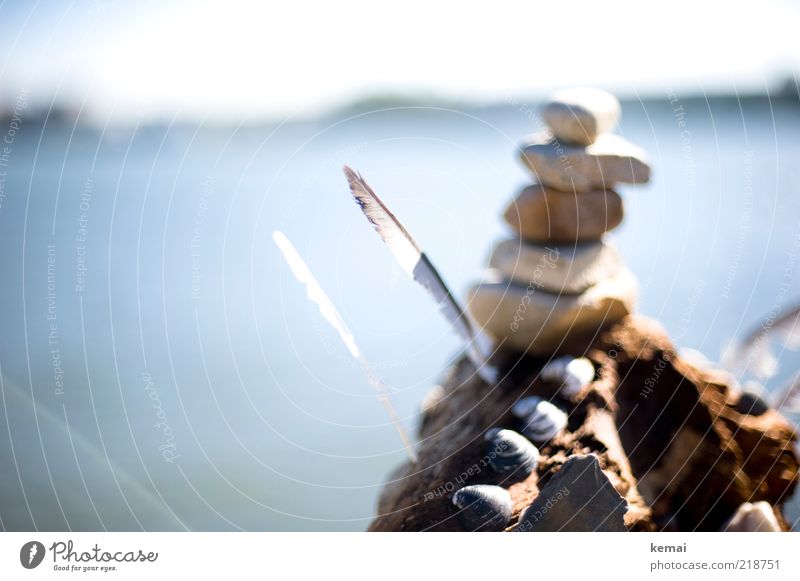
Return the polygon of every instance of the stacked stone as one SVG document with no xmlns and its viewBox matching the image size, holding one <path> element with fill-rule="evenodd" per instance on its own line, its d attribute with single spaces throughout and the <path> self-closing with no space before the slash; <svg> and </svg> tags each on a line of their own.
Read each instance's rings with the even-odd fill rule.
<svg viewBox="0 0 800 581">
<path fill-rule="evenodd" d="M 503 214 L 515 235 L 498 243 L 493 250 L 484 279 L 469 290 L 469 309 L 476 322 L 506 348 L 542 355 L 579 350 L 594 339 L 599 330 L 615 323 L 633 311 L 637 294 L 637 280 L 622 262 L 616 250 L 605 238 L 605 233 L 620 225 L 623 217 L 623 200 L 612 188 L 616 183 L 643 184 L 649 180 L 650 168 L 642 151 L 621 137 L 611 133 L 619 120 L 620 106 L 614 95 L 595 89 L 571 89 L 556 94 L 541 110 L 541 116 L 550 130 L 532 136 L 520 149 L 521 159 L 537 180 L 524 188 Z"/>
</svg>

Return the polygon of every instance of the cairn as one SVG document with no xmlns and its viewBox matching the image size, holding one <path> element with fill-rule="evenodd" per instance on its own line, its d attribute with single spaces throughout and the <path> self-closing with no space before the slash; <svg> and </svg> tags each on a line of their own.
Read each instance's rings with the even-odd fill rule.
<svg viewBox="0 0 800 581">
<path fill-rule="evenodd" d="M 619 136 L 611 133 L 620 118 L 620 104 L 613 95 L 596 89 L 573 89 L 558 93 L 542 107 L 541 115 L 550 130 L 532 136 L 520 148 L 521 159 L 537 180 L 522 190 L 504 211 L 504 219 L 515 235 L 495 245 L 482 281 L 472 287 L 468 294 L 469 309 L 476 322 L 506 348 L 542 356 L 585 348 L 601 331 L 633 312 L 637 295 L 636 278 L 625 266 L 613 245 L 605 239 L 605 233 L 620 225 L 624 214 L 622 197 L 612 188 L 618 183 L 643 184 L 649 180 L 650 168 L 642 151 Z"/>
<path fill-rule="evenodd" d="M 613 95 L 583 88 L 557 94 L 540 112 L 550 131 L 533 137 L 520 149 L 522 159 L 537 178 L 508 206 L 504 217 L 516 235 L 495 245 L 484 280 L 471 289 L 469 307 L 474 318 L 509 357 L 498 356 L 500 382 L 488 386 L 467 357 L 460 358 L 425 398 L 419 431 L 418 462 L 401 464 L 390 475 L 378 501 L 378 513 L 368 529 L 375 531 L 759 531 L 790 530 L 783 505 L 795 490 L 800 474 L 796 430 L 778 411 L 742 392 L 730 375 L 684 360 L 658 323 L 632 313 L 636 297 L 636 281 L 604 234 L 619 225 L 623 217 L 622 199 L 612 188 L 616 183 L 643 184 L 651 172 L 641 151 L 610 132 L 619 120 L 620 107 Z"/>
</svg>

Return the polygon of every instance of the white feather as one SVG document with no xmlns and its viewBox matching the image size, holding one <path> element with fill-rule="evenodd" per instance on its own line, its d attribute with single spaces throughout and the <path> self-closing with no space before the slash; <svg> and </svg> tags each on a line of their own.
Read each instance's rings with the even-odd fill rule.
<svg viewBox="0 0 800 581">
<path fill-rule="evenodd" d="M 467 353 L 477 372 L 486 382 L 493 383 L 497 378 L 497 370 L 486 361 L 491 350 L 491 344 L 487 336 L 476 331 L 468 315 L 456 300 L 434 266 L 400 222 L 357 172 L 346 166 L 344 170 L 353 196 L 364 214 L 387 245 L 405 272 L 428 291 L 436 301 L 445 317 L 466 343 Z"/>
<path fill-rule="evenodd" d="M 778 359 L 774 353 L 774 348 L 793 350 L 800 348 L 800 306 L 790 310 L 785 314 L 776 319 L 766 321 L 754 329 L 741 342 L 730 341 L 724 349 L 721 358 L 723 366 L 730 371 L 738 375 L 746 375 L 751 374 L 763 380 L 769 379 L 777 373 L 778 367 Z"/>
<path fill-rule="evenodd" d="M 354 337 L 331 300 L 321 287 L 302 258 L 287 237 L 281 231 L 274 231 L 272 237 L 288 264 L 293 274 L 306 288 L 307 297 L 317 305 L 321 314 L 337 332 L 350 353 L 362 366 L 367 376 L 369 384 L 378 394 L 379 399 L 386 410 L 392 423 L 400 436 L 407 453 L 412 462 L 417 463 L 417 456 L 406 433 L 399 420 L 396 412 L 389 399 L 387 386 L 375 375 L 369 362 L 363 355 L 357 345 Z"/>
<path fill-rule="evenodd" d="M 775 408 L 785 414 L 800 414 L 800 373 L 796 373 L 784 387 L 776 392 L 776 396 L 774 402 Z"/>
<path fill-rule="evenodd" d="M 323 290 L 301 257 L 287 237 L 281 231 L 273 231 L 273 239 L 283 255 L 292 272 L 299 282 L 305 285 L 307 296 L 311 301 L 317 305 L 321 314 L 338 333 L 348 350 L 354 358 L 359 359 L 361 355 L 353 335 L 332 302 Z"/>
</svg>

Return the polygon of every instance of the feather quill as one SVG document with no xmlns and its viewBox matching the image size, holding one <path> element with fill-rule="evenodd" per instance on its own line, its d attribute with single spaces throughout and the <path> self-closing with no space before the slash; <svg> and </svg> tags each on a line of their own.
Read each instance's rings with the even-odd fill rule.
<svg viewBox="0 0 800 581">
<path fill-rule="evenodd" d="M 417 463 L 417 456 L 390 400 L 388 388 L 373 371 L 368 361 L 356 344 L 354 336 L 349 329 L 333 303 L 314 277 L 307 265 L 288 238 L 281 231 L 273 231 L 273 239 L 287 262 L 292 272 L 299 282 L 305 286 L 307 296 L 318 308 L 324 319 L 334 328 L 352 356 L 361 364 L 370 385 L 376 392 L 390 419 L 401 439 L 407 453 L 412 462 Z"/>
<path fill-rule="evenodd" d="M 763 380 L 774 376 L 777 371 L 778 361 L 773 350 L 773 344 L 779 345 L 780 350 L 786 349 L 793 350 L 800 348 L 800 305 L 772 321 L 768 320 L 755 328 L 739 343 L 731 343 L 723 350 L 722 363 L 725 368 L 735 373 L 751 373 Z"/>
<path fill-rule="evenodd" d="M 467 354 L 480 376 L 489 383 L 494 383 L 497 378 L 497 370 L 487 362 L 488 347 L 485 336 L 476 332 L 469 318 L 426 255 L 400 222 L 360 175 L 345 165 L 343 169 L 348 181 L 351 192 L 362 211 L 377 232 L 390 249 L 402 268 L 411 278 L 424 287 L 437 303 L 444 316 L 466 343 L 467 347 Z"/>
<path fill-rule="evenodd" d="M 795 415 L 800 414 L 800 373 L 796 373 L 784 388 L 778 391 L 774 403 L 776 409 L 787 415 Z"/>
</svg>

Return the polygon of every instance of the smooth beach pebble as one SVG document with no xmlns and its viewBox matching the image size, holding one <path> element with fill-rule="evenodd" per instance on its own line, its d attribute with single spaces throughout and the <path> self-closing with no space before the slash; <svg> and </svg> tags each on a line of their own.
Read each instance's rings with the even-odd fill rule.
<svg viewBox="0 0 800 581">
<path fill-rule="evenodd" d="M 549 293 L 532 284 L 526 285 L 509 281 L 496 270 L 487 271 L 482 282 L 471 287 L 468 292 L 468 308 L 473 318 L 481 327 L 484 332 L 503 342 L 503 347 L 536 355 L 550 356 L 556 353 L 583 347 L 594 339 L 598 331 L 619 321 L 634 310 L 638 286 L 635 278 L 628 269 L 624 268 L 612 276 L 599 282 L 578 295 Z"/>
<path fill-rule="evenodd" d="M 590 191 L 579 194 L 561 191 L 538 184 L 525 187 L 520 193 L 507 207 L 503 215 L 506 223 L 522 238 L 532 242 L 573 243 L 600 240 L 604 233 L 616 228 L 622 221 L 624 212 L 622 197 L 611 189 Z"/>
<path fill-rule="evenodd" d="M 737 510 L 722 528 L 722 532 L 777 532 L 782 530 L 775 515 L 773 507 L 767 501 L 760 501 L 754 503 L 746 502 L 739 506 Z"/>
<path fill-rule="evenodd" d="M 623 263 L 616 249 L 611 244 L 600 242 L 591 242 L 574 245 L 559 245 L 553 244 L 541 245 L 524 242 L 517 237 L 500 241 L 494 248 L 490 256 L 489 267 L 498 271 L 505 278 L 524 285 L 533 285 L 542 290 L 557 294 L 579 294 L 602 281 L 613 276 L 623 269 Z"/>
<path fill-rule="evenodd" d="M 446 394 L 444 388 L 440 385 L 433 385 L 424 396 L 420 404 L 420 411 L 424 414 L 432 412 L 435 408 L 444 398 Z"/>
<path fill-rule="evenodd" d="M 571 144 L 586 145 L 593 143 L 599 134 L 612 130 L 619 121 L 621 109 L 618 99 L 608 92 L 594 88 L 573 88 L 563 90 L 554 94 L 550 101 L 543 105 L 540 112 L 542 118 L 557 139 Z"/>
<path fill-rule="evenodd" d="M 618 135 L 610 134 L 603 134 L 593 143 L 585 147 L 566 145 L 554 140 L 550 134 L 545 132 L 534 135 L 521 148 L 521 160 L 531 171 L 538 182 L 565 192 L 587 192 L 606 189 L 617 183 L 642 184 L 650 180 L 650 168 L 643 151 Z"/>
</svg>

